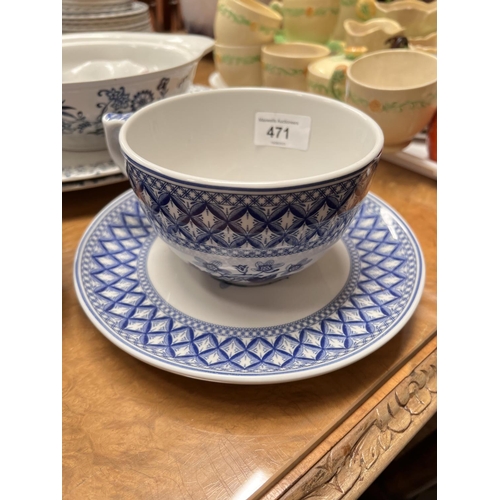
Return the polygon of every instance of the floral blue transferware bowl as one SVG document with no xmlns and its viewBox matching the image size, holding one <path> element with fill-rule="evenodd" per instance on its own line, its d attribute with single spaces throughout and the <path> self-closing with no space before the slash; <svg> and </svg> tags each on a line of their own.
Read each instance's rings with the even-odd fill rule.
<svg viewBox="0 0 500 500">
<path fill-rule="evenodd" d="M 109 112 L 133 112 L 153 102 L 169 96 L 185 93 L 191 85 L 199 60 L 213 48 L 214 42 L 211 38 L 195 35 L 184 35 L 118 32 L 67 34 L 62 36 L 62 148 L 68 151 L 89 151 L 106 150 L 106 145 L 102 124 L 102 116 Z"/>
<path fill-rule="evenodd" d="M 114 160 L 128 176 L 133 190 L 154 230 L 181 259 L 221 280 L 240 285 L 259 285 L 281 279 L 304 269 L 317 260 L 340 239 L 354 217 L 367 193 L 382 151 L 383 133 L 375 121 L 351 106 L 315 95 L 277 89 L 235 88 L 174 97 L 148 106 L 135 113 L 126 115 L 107 114 L 103 120 L 108 147 Z"/>
</svg>

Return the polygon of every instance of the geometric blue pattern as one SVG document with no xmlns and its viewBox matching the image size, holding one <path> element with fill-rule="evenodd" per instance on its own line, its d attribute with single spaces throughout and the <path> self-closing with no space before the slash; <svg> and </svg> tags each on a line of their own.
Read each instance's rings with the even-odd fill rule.
<svg viewBox="0 0 500 500">
<path fill-rule="evenodd" d="M 146 215 L 161 237 L 168 243 L 208 254 L 235 257 L 275 257 L 297 253 L 335 242 L 355 214 L 355 208 L 366 193 L 377 166 L 378 156 L 373 162 L 342 178 L 328 181 L 314 187 L 291 188 L 291 192 L 272 191 L 255 194 L 218 191 L 210 186 L 199 188 L 170 181 L 127 158 L 127 172 L 133 190 L 141 202 Z"/>
<path fill-rule="evenodd" d="M 365 166 L 349 174 L 319 183 L 287 188 L 248 190 L 233 188 L 229 189 L 178 181 L 139 164 L 127 157 L 127 172 L 132 189 L 139 200 L 144 213 L 157 234 L 187 262 L 215 277 L 231 283 L 248 285 L 268 283 L 288 276 L 311 265 L 339 239 L 356 214 L 368 190 L 379 160 L 379 155 Z"/>
<path fill-rule="evenodd" d="M 410 317 L 420 297 L 424 282 L 424 264 L 421 250 L 413 234 L 398 214 L 372 194 L 368 194 L 342 239 L 348 250 L 351 261 L 350 275 L 342 291 L 314 314 L 291 323 L 265 328 L 235 328 L 207 323 L 186 315 L 172 307 L 154 289 L 147 274 L 146 264 L 150 247 L 157 236 L 132 191 L 127 191 L 104 209 L 90 226 L 80 244 L 75 261 L 75 284 L 81 304 L 88 315 L 107 337 L 131 354 L 160 368 L 197 378 L 233 382 L 237 376 L 240 383 L 256 383 L 264 376 L 272 376 L 272 382 L 279 382 L 290 377 L 303 378 L 334 370 L 359 359 L 384 343 L 397 333 Z"/>
</svg>

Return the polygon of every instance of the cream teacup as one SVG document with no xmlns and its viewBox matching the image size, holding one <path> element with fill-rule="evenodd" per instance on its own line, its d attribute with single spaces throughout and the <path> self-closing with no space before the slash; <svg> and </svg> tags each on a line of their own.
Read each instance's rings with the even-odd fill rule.
<svg viewBox="0 0 500 500">
<path fill-rule="evenodd" d="M 339 12 L 339 4 L 340 0 L 276 0 L 269 5 L 283 16 L 283 25 L 284 35 L 287 41 L 299 41 L 323 44 L 327 43 L 336 25 Z"/>
<path fill-rule="evenodd" d="M 226 84 L 230 87 L 242 87 L 249 86 L 253 87 L 262 85 L 261 64 L 261 46 L 234 46 L 224 45 L 216 43 L 214 50 L 214 62 L 217 70 Z"/>
<path fill-rule="evenodd" d="M 303 91 L 307 90 L 306 76 L 308 66 L 313 62 L 329 55 L 330 53 L 329 49 L 321 45 L 296 42 L 291 43 L 267 45 L 262 47 L 262 81 L 264 86 Z"/>
<path fill-rule="evenodd" d="M 214 23 L 214 35 L 217 42 L 222 44 L 235 46 L 252 45 L 261 45 L 273 42 L 275 33 L 281 28 L 282 22 L 282 16 L 277 12 L 266 5 L 255 0 L 219 0 Z"/>
<path fill-rule="evenodd" d="M 411 141 L 430 121 L 437 107 L 437 57 L 425 53 L 403 49 L 373 52 L 358 59 L 347 69 L 346 102 L 361 110 L 376 121 L 384 132 L 384 152 L 396 152 L 406 147 Z"/>
</svg>

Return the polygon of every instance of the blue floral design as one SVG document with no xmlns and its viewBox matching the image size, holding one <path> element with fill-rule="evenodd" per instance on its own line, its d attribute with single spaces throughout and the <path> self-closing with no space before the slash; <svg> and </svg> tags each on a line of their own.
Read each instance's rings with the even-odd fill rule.
<svg viewBox="0 0 500 500">
<path fill-rule="evenodd" d="M 98 91 L 97 95 L 101 96 L 105 95 L 108 99 L 108 103 L 100 103 L 96 106 L 105 110 L 101 115 L 110 107 L 116 112 L 128 110 L 130 107 L 130 94 L 126 93 L 124 87 L 120 87 L 118 90 L 114 88 L 109 89 L 103 89 Z"/>
<path fill-rule="evenodd" d="M 131 106 L 133 111 L 135 111 L 153 102 L 154 100 L 154 93 L 148 90 L 144 90 L 139 92 L 135 94 L 132 100 Z"/>
<path fill-rule="evenodd" d="M 81 111 L 77 111 L 74 107 L 66 105 L 64 100 L 62 103 L 62 114 L 63 118 L 62 123 L 62 134 L 67 134 L 80 133 L 84 132 L 86 128 L 90 127 L 92 125 L 86 118 Z"/>
<path fill-rule="evenodd" d="M 195 259 L 196 263 L 207 270 L 212 273 L 215 273 L 224 274 L 224 270 L 222 268 L 221 270 L 222 262 L 218 261 L 207 262 L 197 257 L 195 257 Z"/>
<path fill-rule="evenodd" d="M 270 273 L 278 271 L 281 266 L 283 266 L 283 263 L 275 264 L 274 265 L 274 260 L 269 260 L 265 262 L 262 262 L 258 261 L 255 265 L 255 271 L 260 272 L 266 273 Z"/>
<path fill-rule="evenodd" d="M 284 268 L 284 263 L 277 263 L 273 260 L 269 260 L 264 262 L 260 261 L 256 262 L 254 268 L 250 269 L 248 265 L 241 264 L 232 266 L 239 274 L 232 273 L 230 270 L 224 268 L 222 262 L 218 260 L 211 261 L 207 261 L 195 256 L 193 264 L 205 271 L 207 271 L 214 276 L 225 280 L 229 280 L 234 283 L 242 282 L 259 283 L 273 280 L 279 277 L 284 277 L 288 274 L 299 270 L 305 265 L 313 261 L 306 258 L 295 264 L 291 264 Z"/>
<path fill-rule="evenodd" d="M 313 261 L 310 259 L 304 258 L 306 259 L 303 259 L 299 262 L 295 264 L 291 264 L 287 266 L 286 271 L 290 273 L 295 272 L 299 270 L 307 264 L 308 264 Z"/>
<path fill-rule="evenodd" d="M 168 90 L 168 84 L 170 80 L 170 78 L 162 78 L 162 79 L 159 84 L 158 83 L 157 89 L 161 96 L 163 97 L 167 94 Z"/>
<path fill-rule="evenodd" d="M 102 120 L 104 115 L 110 112 L 120 113 L 133 112 L 155 101 L 166 97 L 169 91 L 168 86 L 170 78 L 162 78 L 157 87 L 158 95 L 155 96 L 154 91 L 147 89 L 141 90 L 135 93 L 132 98 L 123 86 L 118 88 L 101 89 L 97 92 L 97 96 L 104 99 L 95 105 L 100 111 L 98 117 L 93 121 L 87 118 L 82 111 L 79 111 L 74 107 L 62 102 L 62 133 L 65 134 L 83 133 L 95 135 L 104 135 Z"/>
</svg>

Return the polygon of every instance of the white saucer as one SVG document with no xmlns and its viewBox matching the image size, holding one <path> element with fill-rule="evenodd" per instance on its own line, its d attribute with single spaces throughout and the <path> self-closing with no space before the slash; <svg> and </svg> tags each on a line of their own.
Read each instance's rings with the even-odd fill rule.
<svg viewBox="0 0 500 500">
<path fill-rule="evenodd" d="M 219 72 L 214 72 L 212 73 L 211 73 L 208 80 L 209 84 L 212 89 L 217 89 L 228 88 L 228 86 L 224 81 L 221 76 Z"/>
<path fill-rule="evenodd" d="M 194 378 L 225 383 L 256 384 L 287 382 L 325 374 L 355 362 L 375 351 L 398 333 L 412 315 L 420 299 L 424 285 L 425 269 L 422 252 L 412 231 L 395 211 L 375 196 L 368 195 L 344 238 L 315 264 L 285 280 L 261 287 L 237 287 L 224 284 L 180 260 L 153 232 L 133 192 L 128 190 L 103 209 L 96 217 L 83 236 L 76 254 L 74 272 L 75 287 L 82 307 L 95 326 L 111 341 L 130 355 L 161 369 Z"/>
</svg>

